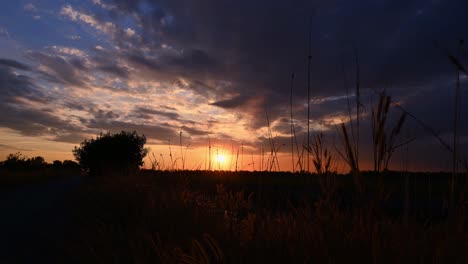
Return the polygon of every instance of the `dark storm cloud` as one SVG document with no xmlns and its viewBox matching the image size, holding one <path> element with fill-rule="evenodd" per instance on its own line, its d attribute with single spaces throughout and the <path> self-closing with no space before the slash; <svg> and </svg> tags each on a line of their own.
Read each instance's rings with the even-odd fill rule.
<svg viewBox="0 0 468 264">
<path fill-rule="evenodd" d="M 0 83 L 0 126 L 9 128 L 27 136 L 43 136 L 45 135 L 54 136 L 72 133 L 76 134 L 80 134 L 82 129 L 74 125 L 68 120 L 63 119 L 53 114 L 53 111 L 47 107 L 48 99 L 37 85 L 33 79 L 27 75 L 22 75 L 14 73 L 13 69 L 29 70 L 32 67 L 13 60 L 0 59 Z M 20 99 L 26 99 L 45 106 L 39 109 L 32 107 Z"/>
<path fill-rule="evenodd" d="M 146 69 L 157 71 L 161 69 L 161 66 L 155 61 L 149 58 L 146 58 L 142 53 L 138 51 L 134 51 L 133 53 L 128 54 L 126 59 L 132 64 L 136 65 L 137 67 L 144 68 L 148 68 Z"/>
<path fill-rule="evenodd" d="M 444 139 L 448 146 L 452 146 L 452 139 L 454 112 L 455 82 L 453 81 L 442 84 L 436 84 L 407 97 L 404 106 L 406 110 L 418 118 L 418 121 L 411 120 L 407 123 L 408 133 L 419 140 L 424 138 L 428 139 L 431 138 L 435 139 L 431 132 L 424 128 L 418 123 L 422 122 L 433 130 L 433 132 Z M 468 134 L 468 108 L 462 104 L 460 110 L 460 118 L 458 126 L 459 135 L 466 137 Z M 461 103 L 468 101 L 468 90 L 465 82 L 464 89 L 461 89 L 460 98 Z M 466 143 L 460 142 L 465 145 L 459 149 L 466 155 L 468 155 L 468 147 Z"/>
<path fill-rule="evenodd" d="M 84 66 L 78 64 L 78 67 L 76 67 L 77 63 L 73 60 L 73 64 L 63 58 L 63 57 L 52 54 L 48 54 L 41 52 L 37 52 L 31 51 L 26 53 L 27 57 L 32 60 L 38 62 L 42 65 L 47 67 L 48 71 L 39 70 L 45 79 L 51 82 L 76 86 L 79 87 L 87 87 L 88 79 L 87 74 L 78 70 Z"/>
<path fill-rule="evenodd" d="M 67 132 L 56 135 L 52 140 L 54 141 L 70 143 L 77 144 L 81 142 L 89 137 L 88 134 L 84 133 L 74 132 Z"/>
<path fill-rule="evenodd" d="M 29 71 L 30 69 L 30 67 L 24 64 L 14 60 L 0 58 L 0 65 L 4 65 L 9 67 L 16 68 L 22 70 Z"/>
<path fill-rule="evenodd" d="M 78 102 L 68 101 L 64 103 L 64 106 L 70 109 L 75 110 L 83 111 L 87 109 L 86 108 L 83 104 L 82 102 Z"/>
<path fill-rule="evenodd" d="M 25 69 L 29 67 L 16 61 L 8 60 L 2 60 L 3 63 L 0 63 L 0 99 L 2 102 L 2 104 L 8 103 L 12 103 L 16 101 L 18 97 L 23 97 L 35 101 L 40 101 L 44 96 L 36 87 L 33 80 L 29 76 L 14 73 L 13 68 L 19 68 Z"/>
<path fill-rule="evenodd" d="M 211 105 L 212 105 L 227 109 L 232 109 L 236 108 L 241 107 L 246 104 L 249 98 L 246 96 L 240 95 L 230 99 L 222 100 L 211 103 Z"/>
<path fill-rule="evenodd" d="M 291 124 L 290 119 L 284 118 L 282 118 L 278 120 L 278 124 L 277 124 L 271 128 L 273 131 L 288 135 L 291 131 Z M 297 128 L 296 129 L 297 131 Z"/>
<path fill-rule="evenodd" d="M 91 112 L 94 116 L 95 119 L 102 120 L 110 120 L 115 119 L 119 117 L 119 114 L 116 113 L 112 111 L 109 111 L 101 109 L 92 109 Z"/>
<path fill-rule="evenodd" d="M 216 70 L 217 67 L 221 65 L 215 58 L 205 51 L 198 49 L 191 49 L 183 53 L 184 54 L 180 56 L 169 56 L 161 58 L 163 65 L 167 65 L 172 67 L 174 71 L 192 71 L 188 73 L 198 75 L 203 74 L 207 74 L 211 73 Z"/>
<path fill-rule="evenodd" d="M 123 81 L 122 87 L 102 87 L 114 91 L 139 93 L 145 89 L 125 87 L 125 81 L 140 80 L 161 82 L 161 87 L 176 85 L 181 88 L 192 90 L 214 106 L 239 114 L 240 118 L 250 115 L 253 120 L 248 124 L 250 131 L 265 126 L 267 112 L 275 132 L 288 133 L 290 75 L 295 71 L 294 90 L 294 114 L 298 132 L 303 132 L 306 125 L 307 67 L 308 31 L 311 30 L 311 119 L 317 123 L 325 117 L 347 117 L 347 104 L 344 85 L 350 90 L 350 100 L 354 100 L 353 89 L 356 82 L 356 54 L 359 60 L 361 93 L 366 119 L 362 121 L 363 137 L 369 139 L 370 96 L 385 87 L 390 95 L 442 135 L 446 136 L 451 133 L 451 119 L 455 70 L 444 53 L 434 43 L 456 54 L 457 37 L 468 39 L 467 17 L 468 1 L 424 1 L 420 0 L 398 1 L 347 1 L 343 0 L 321 1 L 300 0 L 294 2 L 274 0 L 244 1 L 210 0 L 197 1 L 177 0 L 107 0 L 107 6 L 94 14 L 85 11 L 97 21 L 80 23 L 94 27 L 101 26 L 111 41 L 91 50 L 86 59 L 60 54 L 31 51 L 25 56 L 43 67 L 36 70 L 20 62 L 0 58 L 0 97 L 3 107 L 2 115 L 12 115 L 1 121 L 8 127 L 15 127 L 24 134 L 39 134 L 57 130 L 57 140 L 75 140 L 79 137 L 80 129 L 46 111 L 30 113 L 27 106 L 19 103 L 17 99 L 44 100 L 44 96 L 30 75 L 20 75 L 16 71 L 29 71 L 42 74 L 43 79 L 68 86 L 87 87 L 94 84 L 91 77 L 106 75 L 110 81 L 117 76 Z M 99 129 L 143 129 L 149 136 L 165 140 L 177 135 L 181 127 L 136 125 L 117 120 L 126 113 L 66 99 L 65 107 L 90 113 L 92 120 L 81 117 L 82 124 L 93 131 Z M 141 108 L 129 113 L 149 120 L 154 114 L 185 123 L 178 114 L 170 111 Z M 423 141 L 432 142 L 432 137 L 408 118 L 406 136 L 418 138 L 418 146 L 424 145 Z M 332 124 L 323 124 L 327 135 L 331 137 L 336 131 Z M 186 132 L 193 135 L 204 135 L 204 131 L 185 127 Z M 467 64 L 468 53 L 462 52 L 460 62 Z M 466 98 L 466 79 L 462 79 L 462 93 Z M 468 135 L 466 124 L 462 122 L 461 135 Z M 135 35 L 126 31 L 128 26 L 135 30 Z M 468 115 L 463 105 L 462 116 Z M 211 119 L 207 125 L 219 122 Z M 290 141 L 279 139 L 285 145 Z M 429 155 L 426 150 L 419 155 Z"/>
<path fill-rule="evenodd" d="M 9 128 L 19 132 L 23 135 L 30 136 L 43 136 L 47 135 L 52 136 L 58 135 L 64 133 L 77 132 L 81 131 L 81 128 L 75 126 L 68 121 L 46 112 L 28 108 L 28 106 L 19 104 L 11 105 L 1 104 L 0 109 L 2 117 L 0 121 L 0 126 Z"/>
<path fill-rule="evenodd" d="M 184 131 L 193 136 L 199 136 L 208 135 L 209 133 L 209 132 L 194 128 L 190 127 L 184 125 L 184 126 L 181 127 L 181 130 Z"/>
<path fill-rule="evenodd" d="M 169 127 L 160 125 L 152 125 L 138 124 L 120 121 L 112 120 L 101 120 L 93 119 L 87 124 L 89 128 L 101 129 L 113 132 L 124 130 L 130 131 L 135 130 L 149 138 L 163 141 L 168 140 L 175 138 L 178 134 L 176 131 Z"/>
<path fill-rule="evenodd" d="M 170 119 L 175 121 L 179 120 L 180 116 L 180 115 L 174 112 L 168 112 L 151 109 L 144 107 L 136 107 L 133 111 L 134 115 L 140 118 L 147 119 L 151 119 L 155 116 L 159 116 L 166 117 Z"/>
<path fill-rule="evenodd" d="M 101 65 L 97 67 L 97 70 L 113 75 L 121 78 L 128 79 L 129 75 L 129 74 L 128 70 L 124 68 L 117 65 Z"/>
<path fill-rule="evenodd" d="M 134 55 L 128 57 L 133 61 L 156 71 L 172 70 L 165 76 L 184 75 L 194 80 L 229 80 L 234 84 L 217 93 L 241 94 L 238 100 L 244 96 L 266 96 L 265 104 L 276 106 L 270 110 L 272 119 L 279 117 L 285 110 L 278 106 L 287 104 L 290 72 L 296 72 L 295 102 L 303 103 L 306 96 L 307 36 L 311 16 L 311 55 L 312 97 L 344 94 L 341 66 L 343 60 L 349 85 L 354 82 L 354 56 L 358 53 L 361 70 L 361 87 L 377 88 L 390 83 L 396 86 L 413 86 L 427 84 L 453 74 L 453 70 L 444 56 L 434 45 L 434 41 L 453 49 L 457 37 L 468 37 L 467 27 L 462 27 L 468 20 L 464 13 L 468 4 L 461 1 L 362 1 L 358 3 L 347 1 L 296 1 L 292 4 L 286 1 L 179 1 L 135 1 L 113 0 L 118 12 L 135 17 L 141 26 L 142 40 L 141 45 L 159 50 L 162 41 L 178 50 L 189 50 L 196 51 L 182 59 L 164 59 L 157 62 L 149 57 Z M 222 107 L 230 107 L 243 103 L 224 99 L 220 95 L 220 101 L 213 104 Z M 298 117 L 304 118 L 303 111 Z"/>
<path fill-rule="evenodd" d="M 83 60 L 78 58 L 73 58 L 71 59 L 70 59 L 69 63 L 77 69 L 82 71 L 86 71 L 89 70 L 87 66 L 85 64 Z"/>
</svg>

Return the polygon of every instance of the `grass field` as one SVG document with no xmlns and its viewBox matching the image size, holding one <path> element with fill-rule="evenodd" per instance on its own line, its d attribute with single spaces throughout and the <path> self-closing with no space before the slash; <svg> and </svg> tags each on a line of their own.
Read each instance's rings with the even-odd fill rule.
<svg viewBox="0 0 468 264">
<path fill-rule="evenodd" d="M 449 174 L 433 174 L 388 172 L 383 174 L 361 173 L 362 187 L 359 192 L 350 175 L 325 175 L 254 172 L 160 171 L 144 171 L 140 175 L 128 178 L 85 179 L 72 204 L 73 211 L 66 241 L 60 256 L 78 263 L 261 263 L 341 263 L 358 261 L 362 263 L 468 263 L 468 223 L 466 215 L 468 210 L 466 182 L 457 185 L 455 206 L 448 204 Z M 464 181 L 467 177 L 458 177 Z"/>
<path fill-rule="evenodd" d="M 81 175 L 81 172 L 79 170 L 61 169 L 45 168 L 29 170 L 15 170 L 0 168 L 0 191 L 9 191 L 22 186 L 34 184 L 47 182 L 52 180 L 56 180 L 64 177 Z"/>
</svg>

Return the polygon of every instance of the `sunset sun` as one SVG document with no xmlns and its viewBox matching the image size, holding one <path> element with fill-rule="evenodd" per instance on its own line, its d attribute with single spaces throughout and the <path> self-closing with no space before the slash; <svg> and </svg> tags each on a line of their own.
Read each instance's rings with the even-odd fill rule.
<svg viewBox="0 0 468 264">
<path fill-rule="evenodd" d="M 219 163 L 224 164 L 226 161 L 226 156 L 221 154 L 216 156 L 216 161 Z"/>
</svg>

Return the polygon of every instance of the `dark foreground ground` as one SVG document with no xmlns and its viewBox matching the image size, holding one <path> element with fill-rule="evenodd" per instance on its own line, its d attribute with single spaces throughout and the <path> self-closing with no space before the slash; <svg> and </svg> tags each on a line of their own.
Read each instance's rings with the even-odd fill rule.
<svg viewBox="0 0 468 264">
<path fill-rule="evenodd" d="M 66 239 L 66 223 L 70 222 L 71 210 L 70 205 L 73 198 L 83 179 L 78 176 L 61 178 L 55 177 L 48 181 L 35 181 L 31 184 L 20 186 L 16 183 L 14 188 L 5 189 L 0 192 L 0 206 L 1 210 L 0 225 L 1 234 L 0 239 L 0 263 L 45 263 L 52 259 L 55 254 L 64 251 L 63 244 Z"/>
<path fill-rule="evenodd" d="M 450 174 L 411 174 L 391 173 L 381 174 L 363 173 L 356 177 L 349 175 L 335 175 L 321 176 L 306 174 L 247 172 L 202 172 L 198 171 L 166 172 L 143 171 L 141 175 L 128 178 L 93 179 L 84 177 L 66 177 L 14 188 L 0 193 L 0 206 L 1 210 L 0 263 L 279 263 L 340 263 L 357 261 L 364 263 L 468 263 L 468 212 L 466 176 L 458 175 L 455 193 L 449 194 Z"/>
</svg>

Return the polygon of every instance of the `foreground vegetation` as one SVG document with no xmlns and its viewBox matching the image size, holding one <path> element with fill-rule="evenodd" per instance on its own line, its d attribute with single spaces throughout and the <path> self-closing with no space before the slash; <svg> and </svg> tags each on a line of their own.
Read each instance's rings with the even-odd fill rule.
<svg viewBox="0 0 468 264">
<path fill-rule="evenodd" d="M 363 175 L 364 191 L 358 192 L 350 178 L 344 175 L 326 175 L 242 172 L 205 172 L 197 171 L 155 172 L 147 171 L 135 177 L 107 178 L 90 178 L 85 181 L 72 207 L 73 211 L 63 257 L 67 260 L 73 259 L 78 263 L 100 263 L 104 262 L 125 263 L 292 263 L 330 263 L 356 261 L 364 263 L 468 263 L 468 249 L 466 184 L 457 190 L 457 203 L 452 207 L 448 205 L 448 174 L 414 174 L 398 177 L 398 173 L 381 177 L 376 174 Z"/>
</svg>

